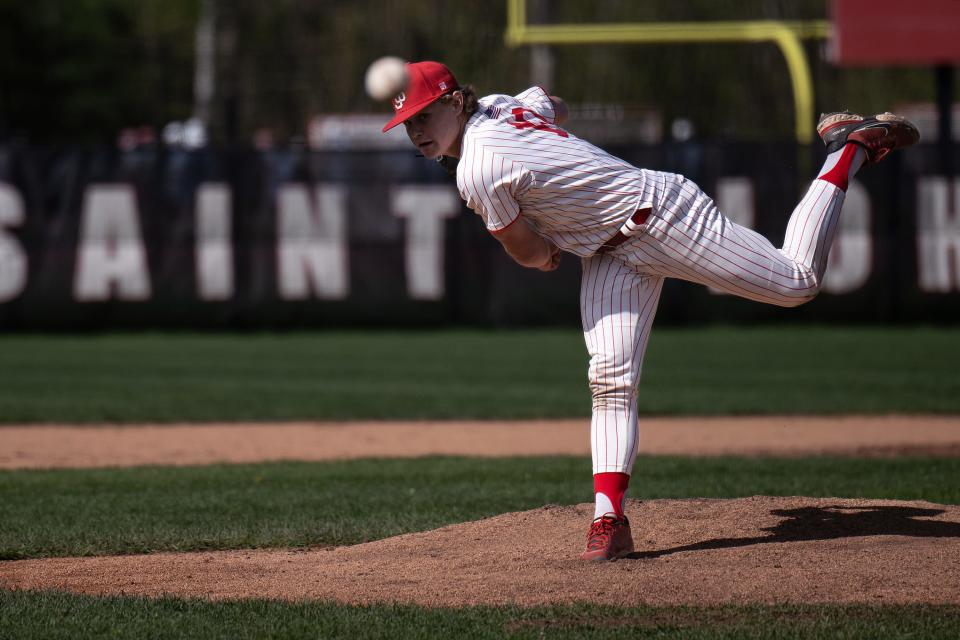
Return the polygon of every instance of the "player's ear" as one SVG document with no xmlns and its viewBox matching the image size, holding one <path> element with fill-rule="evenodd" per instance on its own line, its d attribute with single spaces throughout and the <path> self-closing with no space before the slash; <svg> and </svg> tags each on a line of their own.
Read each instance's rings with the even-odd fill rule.
<svg viewBox="0 0 960 640">
<path fill-rule="evenodd" d="M 458 114 L 463 113 L 465 106 L 465 98 L 462 90 L 457 90 L 451 94 L 452 103 L 454 107 Z"/>
</svg>

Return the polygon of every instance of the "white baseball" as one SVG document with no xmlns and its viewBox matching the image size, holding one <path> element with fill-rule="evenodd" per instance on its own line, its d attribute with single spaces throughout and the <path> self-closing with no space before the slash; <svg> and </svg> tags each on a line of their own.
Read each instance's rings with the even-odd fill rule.
<svg viewBox="0 0 960 640">
<path fill-rule="evenodd" d="M 385 56 L 376 60 L 368 67 L 365 77 L 365 87 L 369 96 L 375 100 L 388 100 L 405 90 L 408 80 L 408 76 L 405 66 L 405 62 L 400 58 L 393 56 Z"/>
</svg>

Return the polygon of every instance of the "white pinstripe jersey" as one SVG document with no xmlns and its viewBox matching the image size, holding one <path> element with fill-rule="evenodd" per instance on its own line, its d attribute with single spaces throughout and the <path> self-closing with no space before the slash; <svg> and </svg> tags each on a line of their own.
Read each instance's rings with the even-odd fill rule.
<svg viewBox="0 0 960 640">
<path fill-rule="evenodd" d="M 554 105 L 542 87 L 533 87 L 514 97 L 497 94 L 480 98 L 478 110 L 466 124 L 457 171 L 457 187 L 467 205 L 483 218 L 488 229 L 495 235 L 523 216 L 540 233 L 562 249 L 580 256 L 591 256 L 598 247 L 613 236 L 644 200 L 645 191 L 652 190 L 652 172 L 637 168 L 556 126 Z"/>
</svg>

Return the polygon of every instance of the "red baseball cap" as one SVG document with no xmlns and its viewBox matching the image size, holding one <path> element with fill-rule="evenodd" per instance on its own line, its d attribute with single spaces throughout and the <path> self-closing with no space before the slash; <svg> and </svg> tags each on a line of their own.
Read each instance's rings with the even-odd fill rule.
<svg viewBox="0 0 960 640">
<path fill-rule="evenodd" d="M 447 67 L 441 63 L 430 61 L 423 61 L 412 63 L 407 62 L 406 67 L 409 79 L 406 89 L 393 100 L 395 115 L 383 128 L 381 132 L 386 132 L 414 115 L 431 104 L 439 98 L 459 87 L 457 80 Z"/>
</svg>

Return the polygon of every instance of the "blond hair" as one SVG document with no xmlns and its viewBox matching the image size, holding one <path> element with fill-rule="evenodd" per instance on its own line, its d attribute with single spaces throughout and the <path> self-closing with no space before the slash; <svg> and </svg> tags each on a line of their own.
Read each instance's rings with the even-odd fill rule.
<svg viewBox="0 0 960 640">
<path fill-rule="evenodd" d="M 469 116 L 476 112 L 478 108 L 478 97 L 474 86 L 469 84 L 461 86 L 438 99 L 441 103 L 446 104 L 450 102 L 454 93 L 458 91 L 463 95 L 464 113 Z"/>
</svg>

